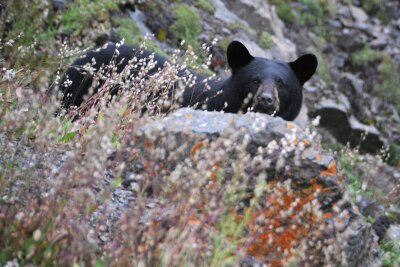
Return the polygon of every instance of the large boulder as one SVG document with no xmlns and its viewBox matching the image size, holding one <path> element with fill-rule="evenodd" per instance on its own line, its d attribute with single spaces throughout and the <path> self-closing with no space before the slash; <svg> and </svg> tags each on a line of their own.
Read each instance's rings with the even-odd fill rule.
<svg viewBox="0 0 400 267">
<path fill-rule="evenodd" d="M 165 202 L 159 210 L 153 214 L 151 210 L 142 219 L 143 223 L 153 225 L 155 221 L 162 225 L 172 227 L 177 220 L 176 215 L 182 220 L 187 211 L 180 209 L 180 216 L 171 212 L 176 206 L 185 207 L 190 203 L 199 202 L 196 213 L 187 217 L 188 223 L 198 222 L 197 218 L 208 218 L 206 225 L 201 224 L 203 229 L 213 232 L 221 231 L 216 223 L 215 218 L 222 207 L 217 203 L 210 203 L 214 192 L 224 191 L 236 185 L 247 193 L 230 213 L 235 220 L 244 222 L 244 227 L 239 234 L 231 237 L 241 240 L 238 253 L 242 259 L 242 263 L 251 265 L 265 263 L 278 266 L 290 261 L 300 265 L 308 264 L 314 266 L 328 265 L 355 266 L 374 266 L 380 264 L 376 239 L 369 224 L 363 222 L 360 215 L 348 200 L 342 174 L 338 173 L 334 159 L 328 154 L 321 150 L 314 140 L 315 134 L 308 131 L 303 131 L 293 123 L 262 114 L 248 113 L 243 115 L 198 111 L 186 108 L 179 110 L 165 118 L 144 126 L 138 135 L 135 134 L 128 150 L 130 155 L 126 165 L 131 167 L 132 171 L 128 175 L 131 182 L 142 184 L 148 179 L 157 181 L 149 191 L 155 199 L 168 186 L 175 186 L 184 179 L 183 187 L 195 188 L 198 180 L 203 180 L 203 187 L 198 194 L 194 195 L 179 205 Z M 175 187 L 178 192 L 186 189 Z"/>
</svg>

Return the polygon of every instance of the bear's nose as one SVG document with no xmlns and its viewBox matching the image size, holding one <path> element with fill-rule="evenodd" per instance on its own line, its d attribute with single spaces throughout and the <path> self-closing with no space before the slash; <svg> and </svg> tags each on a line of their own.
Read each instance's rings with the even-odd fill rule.
<svg viewBox="0 0 400 267">
<path fill-rule="evenodd" d="M 274 105 L 274 99 L 272 95 L 270 94 L 262 94 L 257 97 L 258 102 L 263 105 L 267 107 L 270 107 Z"/>
</svg>

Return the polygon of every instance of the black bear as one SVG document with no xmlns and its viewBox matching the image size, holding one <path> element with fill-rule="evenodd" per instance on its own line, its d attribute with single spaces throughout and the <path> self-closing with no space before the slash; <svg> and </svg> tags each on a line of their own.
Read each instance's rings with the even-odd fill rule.
<svg viewBox="0 0 400 267">
<path fill-rule="evenodd" d="M 185 88 L 179 100 L 179 106 L 188 106 L 211 111 L 222 111 L 235 113 L 251 111 L 277 115 L 286 120 L 294 120 L 301 109 L 302 101 L 302 86 L 315 72 L 318 64 L 317 59 L 313 54 L 307 54 L 290 63 L 252 56 L 244 45 L 238 41 L 232 41 L 227 48 L 227 58 L 232 74 L 229 78 L 223 80 L 219 79 L 211 79 L 204 83 L 206 76 L 194 73 L 195 85 Z M 60 84 L 60 88 L 64 94 L 63 103 L 65 107 L 81 104 L 92 83 L 92 77 L 81 70 L 85 64 L 92 63 L 93 72 L 98 71 L 101 67 L 109 64 L 113 59 L 117 63 L 115 72 L 120 73 L 134 56 L 139 56 L 144 59 L 149 57 L 151 53 L 147 51 L 137 52 L 135 47 L 124 45 L 118 47 L 114 44 L 109 44 L 104 48 L 88 52 L 85 56 L 74 61 L 67 71 Z M 152 75 L 164 66 L 167 59 L 156 54 L 154 58 L 155 64 L 147 74 Z M 139 70 L 132 68 L 129 73 L 134 76 Z M 178 75 L 183 75 L 188 72 L 181 71 Z"/>
</svg>

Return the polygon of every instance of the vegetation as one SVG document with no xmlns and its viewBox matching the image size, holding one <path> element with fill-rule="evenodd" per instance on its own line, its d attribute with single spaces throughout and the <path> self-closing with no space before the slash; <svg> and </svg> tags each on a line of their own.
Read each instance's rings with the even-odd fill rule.
<svg viewBox="0 0 400 267">
<path fill-rule="evenodd" d="M 387 101 L 392 103 L 396 105 L 398 112 L 400 112 L 400 91 L 398 87 L 400 83 L 400 72 L 395 65 L 390 57 L 386 55 L 383 58 L 382 63 L 378 66 L 379 79 L 379 83 L 375 86 L 374 90 L 378 95 L 382 97 Z"/>
<path fill-rule="evenodd" d="M 383 253 L 382 260 L 383 266 L 397 266 L 399 265 L 400 255 L 400 245 L 396 244 L 392 241 L 387 241 L 387 240 L 382 243 L 380 247 Z"/>
<path fill-rule="evenodd" d="M 173 10 L 173 14 L 175 18 L 175 22 L 171 26 L 171 30 L 174 36 L 174 40 L 177 42 L 184 40 L 189 45 L 193 48 L 193 50 L 198 52 L 200 47 L 197 39 L 201 31 L 200 18 L 196 11 L 189 6 L 185 4 L 175 4 Z"/>
<path fill-rule="evenodd" d="M 169 102 L 167 90 L 173 83 L 187 85 L 193 82 L 189 76 L 178 78 L 177 72 L 198 60 L 197 54 L 210 48 L 201 49 L 197 39 L 201 31 L 199 15 L 189 5 L 176 3 L 174 7 L 174 23 L 170 26 L 176 43 L 183 38 L 195 51 L 178 52 L 171 56 L 171 65 L 153 77 L 148 77 L 145 67 L 136 82 L 126 85 L 132 90 L 109 102 L 109 89 L 121 82 L 121 77 L 113 73 L 107 73 L 110 82 L 79 108 L 54 117 L 59 104 L 59 96 L 48 93 L 50 85 L 57 81 L 69 60 L 82 53 L 102 31 L 114 27 L 118 35 L 130 44 L 145 44 L 149 49 L 156 49 L 152 42 L 140 36 L 138 26 L 128 18 L 110 15 L 118 10 L 119 1 L 103 0 L 81 0 L 69 2 L 64 10 L 54 10 L 43 0 L 8 0 L 0 16 L 1 22 L 0 61 L 0 200 L 0 265 L 41 266 L 63 265 L 82 266 L 125 266 L 134 263 L 145 266 L 180 265 L 239 265 L 242 255 L 250 255 L 265 261 L 265 254 L 272 255 L 268 263 L 278 266 L 288 262 L 299 265 L 303 251 L 291 245 L 309 236 L 321 236 L 319 228 L 333 214 L 320 210 L 316 204 L 321 185 L 316 182 L 298 185 L 281 175 L 267 181 L 265 172 L 260 172 L 266 163 L 261 153 L 251 158 L 245 151 L 245 141 L 232 144 L 226 136 L 210 142 L 206 140 L 194 144 L 184 143 L 156 131 L 150 136 L 143 135 L 143 126 L 164 116 L 163 109 L 174 110 L 177 106 Z M 346 151 L 339 155 L 339 162 L 349 180 L 351 196 L 381 194 L 364 187 L 365 179 L 356 171 L 359 161 L 352 151 Z M 399 78 L 390 59 L 384 56 L 381 64 L 378 68 L 381 81 L 375 92 L 397 101 Z M 399 250 L 394 244 L 384 243 L 382 247 L 384 264 L 390 265 L 399 260 Z M 287 22 L 293 23 L 296 18 L 288 1 L 275 1 L 279 15 Z M 306 1 L 302 3 L 319 16 L 325 14 L 324 1 Z M 272 143 L 279 152 L 301 147 L 299 141 L 287 138 L 280 145 Z M 319 74 L 326 82 L 331 80 L 328 65 L 319 54 Z M 368 64 L 375 53 L 368 51 L 354 57 L 354 64 Z M 259 41 L 261 47 L 270 48 L 273 42 L 267 32 L 262 32 Z M 119 210 L 111 205 L 121 190 L 126 194 L 121 202 L 126 209 Z M 398 164 L 398 148 L 394 145 L 389 152 L 388 160 Z M 210 1 L 198 0 L 195 5 L 211 13 Z M 305 23 L 315 24 L 319 21 L 304 18 Z M 245 29 L 257 39 L 256 31 Z M 335 170 L 324 171 L 330 175 L 336 175 Z M 243 25 L 232 25 L 238 29 L 247 28 Z M 229 40 L 225 39 L 220 42 L 227 46 Z M 251 184 L 252 196 L 247 195 Z M 79 119 L 71 119 L 77 112 Z"/>
<path fill-rule="evenodd" d="M 195 0 L 195 5 L 200 8 L 206 11 L 211 14 L 214 14 L 215 10 L 214 6 L 211 4 L 210 0 Z"/>
<path fill-rule="evenodd" d="M 362 8 L 369 14 L 377 16 L 383 23 L 387 24 L 391 21 L 390 20 L 386 15 L 384 10 L 383 9 L 381 1 L 377 0 L 366 0 L 362 2 Z"/>
<path fill-rule="evenodd" d="M 378 51 L 373 50 L 368 46 L 364 46 L 362 49 L 355 52 L 351 55 L 351 61 L 355 66 L 360 67 L 366 66 L 366 65 L 379 60 L 383 57 L 382 56 Z"/>
<path fill-rule="evenodd" d="M 293 12 L 293 8 L 290 5 L 291 1 L 289 0 L 271 0 L 273 1 L 269 1 L 276 6 L 277 10 L 277 14 L 284 22 L 289 23 L 289 24 L 294 23 L 296 17 L 295 16 Z"/>
<path fill-rule="evenodd" d="M 116 29 L 117 34 L 120 38 L 124 39 L 125 44 L 135 45 L 139 45 L 144 44 L 147 49 L 158 53 L 164 55 L 166 54 L 161 50 L 160 50 L 156 43 L 152 40 L 141 35 L 139 28 L 136 24 L 131 18 L 127 17 L 112 17 L 112 22 Z"/>
<path fill-rule="evenodd" d="M 324 56 L 314 47 L 313 46 L 310 50 L 310 52 L 314 53 L 317 57 L 318 61 L 318 64 L 317 73 L 320 78 L 326 82 L 328 82 L 332 81 L 332 78 L 330 73 L 330 69 L 328 64 Z"/>
<path fill-rule="evenodd" d="M 273 41 L 269 33 L 264 31 L 261 34 L 259 42 L 259 46 L 262 48 L 267 49 L 271 48 L 273 45 Z"/>
</svg>

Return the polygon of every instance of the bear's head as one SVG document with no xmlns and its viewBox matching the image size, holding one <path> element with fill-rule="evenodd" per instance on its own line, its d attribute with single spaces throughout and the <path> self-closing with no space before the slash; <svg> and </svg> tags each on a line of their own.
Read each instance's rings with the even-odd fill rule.
<svg viewBox="0 0 400 267">
<path fill-rule="evenodd" d="M 227 52 L 227 57 L 229 65 L 232 71 L 232 76 L 230 82 L 231 92 L 238 96 L 241 100 L 242 104 L 242 110 L 251 110 L 258 112 L 270 114 L 274 114 L 281 117 L 286 120 L 293 120 L 298 114 L 301 108 L 302 102 L 302 87 L 305 82 L 308 81 L 315 72 L 318 64 L 316 56 L 312 54 L 303 55 L 293 62 L 284 62 L 257 57 L 253 57 L 242 43 L 238 41 L 232 41 L 228 47 Z"/>
</svg>

